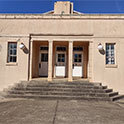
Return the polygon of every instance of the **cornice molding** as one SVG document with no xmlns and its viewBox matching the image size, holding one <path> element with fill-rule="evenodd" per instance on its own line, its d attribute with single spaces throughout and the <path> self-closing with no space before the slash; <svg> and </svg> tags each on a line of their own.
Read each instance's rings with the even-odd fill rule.
<svg viewBox="0 0 124 124">
<path fill-rule="evenodd" d="M 70 14 L 65 15 L 67 14 L 64 15 L 52 14 L 53 15 L 49 14 L 51 15 L 47 14 L 49 15 L 41 14 L 0 14 L 0 19 L 113 19 L 117 20 L 115 19 L 120 19 L 124 20 L 124 14 L 77 14 L 79 15 L 72 14 L 68 15 Z"/>
</svg>

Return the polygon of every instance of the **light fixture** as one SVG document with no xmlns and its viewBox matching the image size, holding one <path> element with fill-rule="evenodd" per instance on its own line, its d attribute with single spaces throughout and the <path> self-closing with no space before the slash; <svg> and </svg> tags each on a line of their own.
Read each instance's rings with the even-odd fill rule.
<svg viewBox="0 0 124 124">
<path fill-rule="evenodd" d="M 20 49 L 24 49 L 25 47 L 25 46 L 22 42 L 19 46 Z"/>
<path fill-rule="evenodd" d="M 103 47 L 101 43 L 99 43 L 98 46 L 98 50 L 101 51 L 103 50 Z"/>
</svg>

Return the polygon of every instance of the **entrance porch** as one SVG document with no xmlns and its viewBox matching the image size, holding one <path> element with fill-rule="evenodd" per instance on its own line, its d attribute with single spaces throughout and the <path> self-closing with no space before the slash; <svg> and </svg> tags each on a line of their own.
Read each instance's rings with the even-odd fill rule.
<svg viewBox="0 0 124 124">
<path fill-rule="evenodd" d="M 67 81 L 71 81 L 76 78 L 77 79 L 88 78 L 88 52 L 89 42 L 73 41 L 74 42 L 70 41 L 38 41 L 38 40 L 32 42 L 32 54 L 31 74 L 31 79 L 34 78 L 44 78 L 44 77 L 48 79 L 48 81 L 52 81 L 53 79 L 60 78 L 65 78 L 69 80 Z"/>
</svg>

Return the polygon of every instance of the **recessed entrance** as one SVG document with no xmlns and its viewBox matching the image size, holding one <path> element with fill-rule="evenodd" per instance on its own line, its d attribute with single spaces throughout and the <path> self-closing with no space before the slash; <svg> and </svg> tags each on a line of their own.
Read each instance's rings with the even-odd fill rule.
<svg viewBox="0 0 124 124">
<path fill-rule="evenodd" d="M 33 41 L 32 48 L 32 78 L 44 77 L 48 77 L 48 48 L 49 50 L 48 46 L 48 42 L 46 41 Z"/>
<path fill-rule="evenodd" d="M 60 78 L 58 79 L 63 78 L 69 77 L 68 76 L 68 42 L 66 41 L 54 41 L 53 46 L 53 69 L 54 67 L 53 72 L 53 77 L 55 78 Z"/>
<path fill-rule="evenodd" d="M 69 72 L 69 62 L 70 64 L 69 55 L 69 41 L 53 41 L 53 49 L 52 58 L 50 61 L 52 60 L 52 65 L 49 64 L 49 68 L 48 66 L 49 60 L 49 42 L 47 41 L 33 41 L 32 57 L 32 78 L 44 77 L 48 77 L 48 68 L 50 69 L 50 66 L 52 66 L 52 78 L 68 78 Z M 73 53 L 72 55 L 73 57 L 71 61 L 72 61 L 72 75 L 73 79 L 78 78 L 76 77 L 83 78 L 87 78 L 87 73 L 88 55 L 88 42 L 80 42 L 77 41 L 73 42 Z"/>
<path fill-rule="evenodd" d="M 73 63 L 72 68 L 73 68 L 72 72 L 72 76 L 75 78 L 79 77 L 80 78 L 87 78 L 87 73 L 88 59 L 88 42 L 77 42 L 79 41 L 75 42 L 77 41 L 73 42 Z"/>
</svg>

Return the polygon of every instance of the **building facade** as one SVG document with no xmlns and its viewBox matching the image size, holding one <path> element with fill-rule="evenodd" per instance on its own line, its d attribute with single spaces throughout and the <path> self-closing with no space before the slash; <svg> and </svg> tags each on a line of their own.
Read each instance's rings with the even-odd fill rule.
<svg viewBox="0 0 124 124">
<path fill-rule="evenodd" d="M 71 82 L 72 80 L 77 79 L 83 78 L 88 80 L 92 82 L 101 82 L 111 88 L 124 94 L 124 48 L 124 15 L 111 15 L 109 14 L 103 15 L 84 14 L 73 10 L 73 3 L 67 1 L 65 2 L 60 1 L 55 3 L 54 10 L 43 14 L 0 14 L 0 90 L 16 83 L 22 80 L 31 80 L 37 78 L 48 78 L 48 81 L 51 81 L 56 78 L 67 79 Z"/>
</svg>

